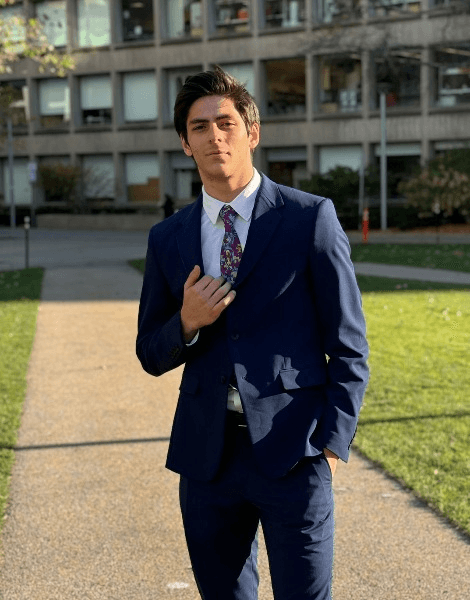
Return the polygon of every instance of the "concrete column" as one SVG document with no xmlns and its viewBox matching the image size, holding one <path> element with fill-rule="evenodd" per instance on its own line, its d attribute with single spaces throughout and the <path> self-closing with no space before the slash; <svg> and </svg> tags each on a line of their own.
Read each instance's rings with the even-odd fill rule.
<svg viewBox="0 0 470 600">
<path fill-rule="evenodd" d="M 115 173 L 115 205 L 123 205 L 127 203 L 127 194 L 126 185 L 125 166 L 124 155 L 117 152 L 113 152 L 113 158 Z"/>
<path fill-rule="evenodd" d="M 306 69 L 306 121 L 310 123 L 313 119 L 314 105 L 314 88 L 315 84 L 314 73 L 314 60 L 312 54 L 309 53 L 306 57 L 305 65 Z"/>
<path fill-rule="evenodd" d="M 310 55 L 310 68 L 312 86 L 311 87 L 311 116 L 312 120 L 315 120 L 315 115 L 319 109 L 319 97 L 320 75 L 320 59 L 318 55 Z"/>
<path fill-rule="evenodd" d="M 160 45 L 161 41 L 161 30 L 162 24 L 162 20 L 164 15 L 164 11 L 160 7 L 161 2 L 158 0 L 153 0 L 153 9 L 154 31 L 154 35 L 155 45 Z"/>
<path fill-rule="evenodd" d="M 420 99 L 421 105 L 421 165 L 423 166 L 430 160 L 430 150 L 429 129 L 428 125 L 429 119 L 429 109 L 433 101 L 432 94 L 432 67 L 430 66 L 431 58 L 431 51 L 429 47 L 427 47 L 422 50 L 421 63 Z"/>
<path fill-rule="evenodd" d="M 362 110 L 362 115 L 363 119 L 369 119 L 370 115 L 371 86 L 371 69 L 370 67 L 371 55 L 369 51 L 364 50 L 361 54 L 362 70 L 361 82 Z"/>
</svg>

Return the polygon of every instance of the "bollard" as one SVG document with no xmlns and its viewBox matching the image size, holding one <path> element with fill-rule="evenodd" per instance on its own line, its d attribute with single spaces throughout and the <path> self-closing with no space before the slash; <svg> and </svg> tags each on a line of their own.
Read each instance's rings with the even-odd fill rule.
<svg viewBox="0 0 470 600">
<path fill-rule="evenodd" d="M 363 243 L 367 243 L 368 241 L 369 227 L 369 212 L 368 208 L 365 208 L 363 212 L 362 227 L 362 241 Z"/>
<path fill-rule="evenodd" d="M 24 219 L 25 241 L 25 269 L 29 268 L 29 239 L 30 221 L 30 217 L 26 216 Z"/>
</svg>

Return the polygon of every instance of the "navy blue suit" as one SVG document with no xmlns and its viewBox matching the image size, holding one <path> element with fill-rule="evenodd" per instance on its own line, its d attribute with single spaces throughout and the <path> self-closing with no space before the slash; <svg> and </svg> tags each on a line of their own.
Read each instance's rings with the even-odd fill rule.
<svg viewBox="0 0 470 600">
<path fill-rule="evenodd" d="M 228 384 L 235 377 L 248 427 L 242 446 L 249 452 L 251 465 L 265 482 L 291 479 L 298 465 L 311 464 L 320 472 L 327 465 L 322 449 L 327 448 L 347 462 L 368 377 L 365 325 L 347 237 L 340 226 L 332 201 L 279 185 L 263 176 L 256 200 L 248 236 L 235 284 L 236 297 L 215 323 L 201 329 L 198 341 L 188 348 L 183 340 L 180 318 L 184 283 L 195 264 L 203 266 L 201 251 L 201 222 L 202 196 L 194 203 L 153 227 L 150 233 L 145 274 L 140 305 L 137 353 L 144 369 L 155 377 L 185 363 L 166 466 L 193 483 L 216 481 L 224 464 L 227 449 L 226 416 Z M 234 593 L 221 599 L 250 597 Z M 291 595 L 296 598 L 321 597 L 306 595 Z M 202 597 L 218 597 L 201 591 Z"/>
</svg>

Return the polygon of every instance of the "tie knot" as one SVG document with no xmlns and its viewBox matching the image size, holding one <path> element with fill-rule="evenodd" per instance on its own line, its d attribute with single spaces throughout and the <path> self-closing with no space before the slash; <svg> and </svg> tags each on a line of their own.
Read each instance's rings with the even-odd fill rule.
<svg viewBox="0 0 470 600">
<path fill-rule="evenodd" d="M 237 214 L 236 212 L 230 205 L 226 204 L 221 209 L 219 213 L 224 223 L 226 230 L 232 228 Z"/>
</svg>

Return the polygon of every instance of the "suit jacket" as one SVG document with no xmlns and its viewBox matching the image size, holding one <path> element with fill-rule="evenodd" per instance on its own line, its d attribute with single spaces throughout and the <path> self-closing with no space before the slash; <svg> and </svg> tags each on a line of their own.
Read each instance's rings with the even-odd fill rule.
<svg viewBox="0 0 470 600">
<path fill-rule="evenodd" d="M 166 467 L 189 478 L 210 481 L 217 473 L 223 451 L 228 386 L 231 376 L 235 375 L 258 467 L 269 478 L 283 477 L 302 457 L 318 455 L 326 447 L 347 462 L 368 377 L 365 325 L 348 240 L 339 223 L 332 201 L 277 184 L 263 176 L 255 203 L 248 237 L 234 286 L 236 297 L 215 323 L 201 329 L 198 341 L 188 348 L 183 338 L 180 317 L 184 283 L 196 263 L 203 269 L 201 249 L 202 194 L 195 202 L 151 229 L 138 320 L 137 353 L 143 367 L 150 374 L 158 376 L 185 363 L 172 430 Z"/>
</svg>

